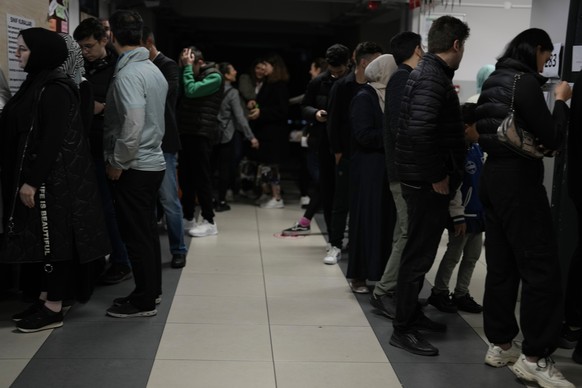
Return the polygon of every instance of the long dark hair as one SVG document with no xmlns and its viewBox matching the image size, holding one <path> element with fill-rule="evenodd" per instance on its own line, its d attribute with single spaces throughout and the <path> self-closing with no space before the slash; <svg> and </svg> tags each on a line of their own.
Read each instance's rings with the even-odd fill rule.
<svg viewBox="0 0 582 388">
<path fill-rule="evenodd" d="M 508 58 L 517 60 L 529 67 L 537 73 L 537 47 L 539 46 L 542 51 L 553 51 L 553 44 L 551 38 L 544 30 L 537 28 L 530 28 L 518 34 L 507 46 L 504 53 L 497 59 L 501 60 Z"/>
</svg>

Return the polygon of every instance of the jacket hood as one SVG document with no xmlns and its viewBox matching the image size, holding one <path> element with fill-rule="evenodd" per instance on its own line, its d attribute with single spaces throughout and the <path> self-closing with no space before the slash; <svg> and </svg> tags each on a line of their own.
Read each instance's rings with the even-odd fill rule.
<svg viewBox="0 0 582 388">
<path fill-rule="evenodd" d="M 146 48 L 142 47 L 138 47 L 138 48 L 128 51 L 124 53 L 119 57 L 118 62 L 116 68 L 115 74 L 125 67 L 128 63 L 135 62 L 144 61 L 149 60 L 149 52 Z"/>
</svg>

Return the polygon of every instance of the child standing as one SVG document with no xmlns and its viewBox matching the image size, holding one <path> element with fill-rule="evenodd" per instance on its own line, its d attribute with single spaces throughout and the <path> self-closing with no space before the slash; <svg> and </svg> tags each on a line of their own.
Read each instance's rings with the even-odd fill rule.
<svg viewBox="0 0 582 388">
<path fill-rule="evenodd" d="M 484 160 L 483 153 L 477 142 L 479 136 L 475 128 L 475 103 L 465 103 L 462 107 L 463 118 L 465 125 L 465 136 L 468 146 L 464 177 L 462 183 L 450 205 L 449 210 L 451 217 L 452 225 L 449 229 L 449 241 L 444 255 L 438 269 L 431 295 L 427 301 L 442 312 L 454 313 L 459 310 L 474 313 L 482 313 L 482 307 L 471 297 L 468 289 L 475 265 L 481 254 L 483 243 L 484 220 L 483 207 L 477 195 L 480 176 Z M 461 259 L 454 294 L 449 294 L 449 282 L 454 269 Z"/>
</svg>

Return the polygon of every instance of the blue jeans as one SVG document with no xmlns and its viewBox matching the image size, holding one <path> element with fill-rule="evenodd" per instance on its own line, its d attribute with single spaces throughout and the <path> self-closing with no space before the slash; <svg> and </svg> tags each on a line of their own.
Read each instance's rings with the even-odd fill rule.
<svg viewBox="0 0 582 388">
<path fill-rule="evenodd" d="M 177 162 L 176 154 L 168 153 L 164 153 L 166 165 L 166 169 L 162 183 L 159 190 L 159 195 L 160 201 L 163 207 L 166 220 L 167 230 L 171 254 L 187 254 L 187 249 L 184 242 L 183 216 L 181 203 L 178 196 L 178 191 L 176 170 Z"/>
<path fill-rule="evenodd" d="M 95 169 L 97 181 L 104 212 L 107 229 L 112 248 L 112 251 L 110 255 L 110 263 L 123 265 L 131 267 L 126 247 L 119 230 L 117 218 L 113 203 L 110 184 L 107 179 L 105 171 L 105 163 L 103 158 L 94 158 Z"/>
</svg>

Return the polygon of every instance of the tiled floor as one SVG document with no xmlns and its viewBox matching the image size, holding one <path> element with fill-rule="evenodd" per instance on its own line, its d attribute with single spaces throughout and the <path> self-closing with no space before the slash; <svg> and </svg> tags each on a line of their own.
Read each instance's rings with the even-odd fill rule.
<svg viewBox="0 0 582 388">
<path fill-rule="evenodd" d="M 89 304 L 73 306 L 62 329 L 26 335 L 15 333 L 8 317 L 22 305 L 13 301 L 0 302 L 0 387 L 106 387 L 273 388 L 349 388 L 370 386 L 381 387 L 501 387 L 522 386 L 507 368 L 495 369 L 483 365 L 483 358 L 486 347 L 483 336 L 481 315 L 441 313 L 429 306 L 425 310 L 429 316 L 447 323 L 449 332 L 428 337 L 442 351 L 440 356 L 427 358 L 409 354 L 387 344 L 392 330 L 391 322 L 373 313 L 366 296 L 356 296 L 349 291 L 343 272 L 345 261 L 337 266 L 326 266 L 321 262 L 325 249 L 325 240 L 314 222 L 310 237 L 291 239 L 278 238 L 273 235 L 291 224 L 302 214 L 297 204 L 289 203 L 286 209 L 268 210 L 236 203 L 231 211 L 217 215 L 219 236 L 191 240 L 187 267 L 180 271 L 168 268 L 169 255 L 165 252 L 164 293 L 158 317 L 127 320 L 104 317 L 104 311 L 113 297 L 124 295 L 131 290 L 131 281 L 115 286 L 98 288 Z M 570 351 L 559 351 L 555 358 L 564 374 L 578 386 L 582 386 L 582 368 L 569 360 Z M 478 302 L 482 300 L 485 264 L 479 261 L 471 287 L 471 292 Z M 427 277 L 430 282 L 434 276 L 436 265 Z"/>
</svg>

